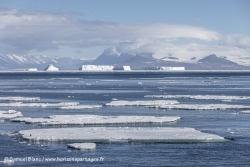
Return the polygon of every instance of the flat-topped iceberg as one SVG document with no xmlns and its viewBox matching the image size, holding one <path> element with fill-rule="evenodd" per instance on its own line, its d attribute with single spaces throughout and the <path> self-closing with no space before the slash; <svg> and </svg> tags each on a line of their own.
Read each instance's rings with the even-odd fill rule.
<svg viewBox="0 0 250 167">
<path fill-rule="evenodd" d="M 82 65 L 79 70 L 84 71 L 113 71 L 114 67 L 115 66 L 100 65 Z"/>
<path fill-rule="evenodd" d="M 23 116 L 21 112 L 13 110 L 10 110 L 6 111 L 0 111 L 0 118 L 8 118 L 6 119 L 11 118 L 19 117 Z"/>
<path fill-rule="evenodd" d="M 79 104 L 79 102 L 69 102 L 53 103 L 28 103 L 16 102 L 14 103 L 0 103 L 0 107 L 55 107 L 70 106 L 74 106 Z"/>
<path fill-rule="evenodd" d="M 75 149 L 84 150 L 92 150 L 96 148 L 96 144 L 94 143 L 71 143 L 73 144 L 68 144 L 68 147 Z"/>
<path fill-rule="evenodd" d="M 107 106 L 158 106 L 162 105 L 175 104 L 179 104 L 179 102 L 175 100 L 159 100 L 143 101 L 131 101 L 119 100 L 115 100 L 117 101 L 112 101 L 109 103 L 104 104 Z"/>
<path fill-rule="evenodd" d="M 46 118 L 36 118 L 24 117 L 20 118 L 12 119 L 12 121 L 16 122 L 37 123 L 45 125 L 84 125 L 105 124 L 120 124 L 149 123 L 157 123 L 172 122 L 176 121 L 181 118 L 180 117 L 176 117 L 172 116 L 172 117 L 165 116 L 161 117 L 151 116 L 110 116 L 90 115 L 53 115 Z"/>
<path fill-rule="evenodd" d="M 80 109 L 89 109 L 96 108 L 100 108 L 103 106 L 101 105 L 79 105 L 75 106 L 70 106 L 58 107 L 58 109 L 66 109 L 64 110 L 69 109 L 75 110 Z"/>
<path fill-rule="evenodd" d="M 71 140 L 75 141 L 94 142 L 130 142 L 134 141 L 141 142 L 209 142 L 226 141 L 224 138 L 217 135 L 205 133 L 199 131 L 192 128 L 182 128 L 162 127 L 160 128 L 152 127 L 95 127 L 84 127 L 80 128 L 61 128 L 39 129 L 35 129 L 19 131 L 23 138 L 30 140 L 34 140 L 39 141 L 39 140 L 52 141 L 61 141 L 65 140 L 67 141 Z"/>
<path fill-rule="evenodd" d="M 147 95 L 143 97 L 147 97 L 164 98 L 186 98 L 202 100 L 241 100 L 250 99 L 250 97 L 248 96 L 232 96 L 216 95 Z"/>
<path fill-rule="evenodd" d="M 250 106 L 238 105 L 219 104 L 179 104 L 177 105 L 163 105 L 159 106 L 159 108 L 164 109 L 173 109 L 190 110 L 217 110 L 234 109 L 250 109 Z"/>
<path fill-rule="evenodd" d="M 7 101 L 40 101 L 40 97 L 20 97 L 16 96 L 18 97 L 0 97 L 0 100 Z"/>
</svg>

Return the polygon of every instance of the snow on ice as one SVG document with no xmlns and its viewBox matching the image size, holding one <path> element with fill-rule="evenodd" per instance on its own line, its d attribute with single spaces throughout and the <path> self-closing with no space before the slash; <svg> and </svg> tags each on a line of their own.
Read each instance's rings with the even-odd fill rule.
<svg viewBox="0 0 250 167">
<path fill-rule="evenodd" d="M 68 144 L 68 147 L 75 149 L 84 150 L 92 150 L 96 148 L 96 144 L 94 143 L 71 143 L 73 144 Z"/>
<path fill-rule="evenodd" d="M 165 117 L 147 116 L 110 116 L 90 115 L 53 115 L 46 118 L 36 118 L 24 117 L 20 118 L 12 119 L 12 121 L 16 122 L 37 123 L 45 125 L 83 125 L 104 124 L 122 124 L 141 123 L 155 123 L 172 122 L 176 121 L 181 118 L 179 117 L 171 117 L 163 116 Z"/>
<path fill-rule="evenodd" d="M 119 100 L 115 101 L 112 101 L 109 103 L 104 104 L 107 106 L 158 106 L 162 105 L 175 104 L 179 104 L 179 102 L 174 100 L 160 100 L 144 101 L 130 101 Z"/>
<path fill-rule="evenodd" d="M 19 131 L 23 138 L 30 140 L 34 140 L 57 141 L 68 140 L 90 142 L 129 142 L 133 141 L 142 142 L 211 142 L 226 141 L 224 138 L 217 135 L 205 133 L 199 131 L 192 128 L 186 128 L 158 127 L 142 127 L 144 128 L 138 127 L 83 127 L 79 128 L 61 128 L 39 129 L 35 129 Z"/>
<path fill-rule="evenodd" d="M 6 111 L 0 111 L 0 118 L 12 118 L 19 117 L 23 116 L 22 113 L 14 110 L 10 110 Z"/>
</svg>

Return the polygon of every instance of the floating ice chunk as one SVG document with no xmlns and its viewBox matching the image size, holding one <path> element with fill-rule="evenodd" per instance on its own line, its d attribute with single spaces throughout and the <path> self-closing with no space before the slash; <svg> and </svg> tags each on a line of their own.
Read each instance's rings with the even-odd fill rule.
<svg viewBox="0 0 250 167">
<path fill-rule="evenodd" d="M 246 111 L 241 111 L 237 113 L 244 114 L 250 114 L 250 110 L 244 110 Z"/>
<path fill-rule="evenodd" d="M 217 135 L 205 133 L 196 130 L 192 128 L 179 128 L 163 127 L 159 128 L 151 127 L 107 127 L 85 127 L 81 128 L 62 128 L 40 129 L 35 129 L 19 131 L 23 138 L 30 140 L 39 140 L 56 141 L 67 140 L 93 142 L 128 142 L 132 141 L 149 142 L 209 142 L 226 141 L 224 138 Z"/>
<path fill-rule="evenodd" d="M 40 98 L 38 97 L 0 97 L 0 100 L 9 101 L 40 101 Z"/>
<path fill-rule="evenodd" d="M 217 110 L 234 109 L 250 109 L 250 106 L 239 105 L 235 105 L 219 104 L 181 104 L 177 105 L 163 105 L 159 106 L 159 108 L 164 109 L 174 109 L 191 110 Z"/>
<path fill-rule="evenodd" d="M 84 150 L 92 150 L 96 148 L 96 144 L 94 143 L 71 143 L 73 144 L 68 144 L 68 147 L 75 149 Z"/>
<path fill-rule="evenodd" d="M 20 118 L 12 119 L 12 121 L 17 122 L 35 123 L 39 123 L 45 125 L 61 125 L 65 124 L 74 125 L 83 125 L 102 124 L 121 124 L 142 123 L 155 123 L 172 122 L 176 121 L 181 118 L 179 117 L 171 117 L 163 116 L 165 117 L 145 116 L 109 116 L 89 115 L 53 115 L 46 118 L 36 118 L 24 117 Z"/>
<path fill-rule="evenodd" d="M 172 104 L 179 104 L 179 102 L 174 100 L 160 100 L 144 101 L 127 101 L 120 100 L 116 101 L 112 101 L 109 103 L 104 104 L 107 106 L 158 106 Z"/>
<path fill-rule="evenodd" d="M 0 118 L 13 118 L 23 116 L 22 113 L 14 110 L 9 110 L 7 111 L 0 111 Z"/>
<path fill-rule="evenodd" d="M 51 64 L 47 66 L 44 70 L 45 71 L 58 71 L 60 70 L 56 67 L 55 67 Z"/>
<path fill-rule="evenodd" d="M 69 102 L 53 103 L 28 103 L 16 102 L 14 103 L 0 103 L 0 107 L 55 107 L 70 106 L 74 106 L 79 104 L 79 102 Z"/>
<path fill-rule="evenodd" d="M 87 109 L 96 108 L 100 108 L 103 106 L 101 105 L 78 105 L 76 106 L 70 106 L 58 107 L 58 109 Z"/>
<path fill-rule="evenodd" d="M 202 100 L 241 100 L 250 99 L 250 97 L 248 96 L 230 96 L 214 95 L 147 95 L 143 97 L 148 97 L 165 98 L 186 98 Z"/>
<path fill-rule="evenodd" d="M 0 161 L 0 164 L 5 164 L 10 165 L 14 164 L 14 161 L 10 159 L 6 158 L 6 159 L 3 160 L 5 161 Z"/>
</svg>

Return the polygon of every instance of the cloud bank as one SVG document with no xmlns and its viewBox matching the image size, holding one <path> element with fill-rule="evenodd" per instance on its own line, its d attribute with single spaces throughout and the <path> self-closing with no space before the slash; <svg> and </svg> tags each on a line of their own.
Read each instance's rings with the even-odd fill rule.
<svg viewBox="0 0 250 167">
<path fill-rule="evenodd" d="M 250 37 L 237 34 L 223 36 L 218 32 L 201 27 L 187 25 L 162 23 L 156 24 L 123 24 L 101 21 L 94 21 L 84 20 L 68 13 L 69 12 L 32 11 L 0 9 L 0 41 L 1 53 L 8 54 L 28 54 L 33 51 L 40 52 L 52 50 L 57 50 L 62 46 L 81 48 L 97 47 L 100 46 L 115 47 L 117 51 L 135 53 L 148 52 L 153 53 L 156 58 L 164 57 L 170 54 L 180 58 L 180 60 L 188 60 L 193 57 L 203 57 L 213 53 L 222 56 L 227 56 L 232 59 L 236 59 L 244 63 L 244 59 L 250 57 Z"/>
</svg>

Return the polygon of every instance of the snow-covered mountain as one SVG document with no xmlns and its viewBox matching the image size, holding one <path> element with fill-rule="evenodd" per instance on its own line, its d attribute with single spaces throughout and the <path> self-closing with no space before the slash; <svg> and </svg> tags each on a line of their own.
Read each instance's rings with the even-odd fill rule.
<svg viewBox="0 0 250 167">
<path fill-rule="evenodd" d="M 80 58 L 62 57 L 58 57 L 52 58 L 42 55 L 17 55 L 3 54 L 5 55 L 0 55 L 0 70 L 11 70 L 15 69 L 32 68 L 38 68 L 39 70 L 43 70 L 44 68 L 50 64 L 54 64 L 61 69 L 66 69 L 64 70 L 71 69 L 78 69 L 82 64 L 86 62 L 86 61 L 81 60 Z"/>
<path fill-rule="evenodd" d="M 229 60 L 225 57 L 219 57 L 213 54 L 205 57 L 201 59 L 193 58 L 188 62 L 181 62 L 178 58 L 171 56 L 167 56 L 161 59 L 154 58 L 152 53 L 141 53 L 137 54 L 125 53 L 118 53 L 113 51 L 111 52 L 105 52 L 93 61 L 86 61 L 79 58 L 63 57 L 57 57 L 53 58 L 47 57 L 43 55 L 34 55 L 36 56 L 29 55 L 25 55 L 21 56 L 17 55 L 0 55 L 0 70 L 13 70 L 18 69 L 37 68 L 38 70 L 42 70 L 50 64 L 53 64 L 61 70 L 77 70 L 83 65 L 108 65 L 116 67 L 126 66 L 130 66 L 133 70 L 140 69 L 145 69 L 145 67 L 154 69 L 154 67 L 164 66 L 171 67 L 185 67 L 186 70 L 250 70 L 250 66 L 243 66 Z"/>
</svg>

